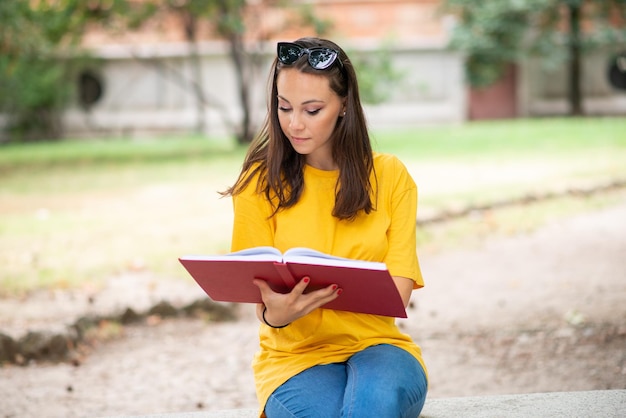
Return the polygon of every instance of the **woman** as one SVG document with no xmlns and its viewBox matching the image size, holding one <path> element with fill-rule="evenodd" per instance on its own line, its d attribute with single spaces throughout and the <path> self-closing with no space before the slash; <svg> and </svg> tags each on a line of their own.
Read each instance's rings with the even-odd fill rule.
<svg viewBox="0 0 626 418">
<path fill-rule="evenodd" d="M 329 40 L 304 38 L 291 43 L 280 43 L 270 76 L 269 112 L 263 127 L 248 153 L 237 181 L 225 194 L 234 196 L 233 252 L 256 246 L 273 246 L 283 251 L 293 247 L 307 247 L 337 256 L 386 263 L 406 307 L 412 290 L 424 286 L 416 254 L 416 224 L 417 188 L 402 163 L 393 156 L 373 153 L 360 100 L 354 68 L 343 50 Z M 420 348 L 397 328 L 393 318 L 325 309 L 324 304 L 341 296 L 342 289 L 334 285 L 304 294 L 309 280 L 305 276 L 289 294 L 274 293 L 263 280 L 255 280 L 264 301 L 256 309 L 260 323 L 260 350 L 254 358 L 253 367 L 261 415 L 271 418 L 292 417 L 398 417 L 415 418 L 420 414 L 426 396 L 427 382 Z"/>
</svg>

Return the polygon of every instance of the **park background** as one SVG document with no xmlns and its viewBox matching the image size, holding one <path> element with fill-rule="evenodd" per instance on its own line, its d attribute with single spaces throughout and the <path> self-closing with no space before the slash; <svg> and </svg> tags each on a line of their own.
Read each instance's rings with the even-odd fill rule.
<svg viewBox="0 0 626 418">
<path fill-rule="evenodd" d="M 423 347 L 431 368 L 431 397 L 546 391 L 626 388 L 626 360 L 623 355 L 626 284 L 625 248 L 626 103 L 619 57 L 623 50 L 623 7 L 617 2 L 581 2 L 580 66 L 571 63 L 570 19 L 577 2 L 451 2 L 448 9 L 439 1 L 179 2 L 73 1 L 33 2 L 47 20 L 58 10 L 56 26 L 34 37 L 38 15 L 17 10 L 27 2 L 2 2 L 0 10 L 18 13 L 4 25 L 1 104 L 4 143 L 0 147 L 0 325 L 3 359 L 0 381 L 5 398 L 0 411 L 5 416 L 102 416 L 255 406 L 248 361 L 255 349 L 257 321 L 246 307 L 226 307 L 236 319 L 209 305 L 190 317 L 184 308 L 204 297 L 178 264 L 177 256 L 188 253 L 221 253 L 229 251 L 231 203 L 217 194 L 232 183 L 242 162 L 247 142 L 264 115 L 267 68 L 272 59 L 274 41 L 318 33 L 338 41 L 358 63 L 375 150 L 399 155 L 419 185 L 418 246 L 427 287 L 416 294 L 409 319 L 401 324 Z M 18 67 L 24 76 L 48 76 L 17 82 Z M 145 15 L 147 20 L 135 28 L 131 18 Z M 241 68 L 234 64 L 236 56 L 247 62 Z M 67 22 L 70 35 L 58 36 Z M 53 101 L 43 92 L 59 93 Z M 578 97 L 573 77 L 579 75 Z"/>
</svg>

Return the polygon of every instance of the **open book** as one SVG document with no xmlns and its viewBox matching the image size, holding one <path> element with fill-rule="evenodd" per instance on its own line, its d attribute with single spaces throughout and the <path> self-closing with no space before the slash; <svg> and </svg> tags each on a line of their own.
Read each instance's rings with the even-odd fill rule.
<svg viewBox="0 0 626 418">
<path fill-rule="evenodd" d="M 204 291 L 215 301 L 250 303 L 261 303 L 260 290 L 251 282 L 255 278 L 266 280 L 274 292 L 287 293 L 304 277 L 308 276 L 311 281 L 307 287 L 307 291 L 319 289 L 336 283 L 344 291 L 335 299 L 322 308 L 406 318 L 406 312 L 400 295 L 391 276 L 384 263 L 355 260 L 337 257 L 306 248 L 293 248 L 282 254 L 276 249 L 271 247 L 257 247 L 218 256 L 189 255 L 178 259 Z"/>
</svg>

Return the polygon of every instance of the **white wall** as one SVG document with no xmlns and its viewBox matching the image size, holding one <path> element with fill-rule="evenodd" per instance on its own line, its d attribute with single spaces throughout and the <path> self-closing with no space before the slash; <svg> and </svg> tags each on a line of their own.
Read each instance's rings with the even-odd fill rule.
<svg viewBox="0 0 626 418">
<path fill-rule="evenodd" d="M 192 91 L 181 86 L 180 75 L 190 80 L 191 69 L 185 44 L 167 46 L 149 45 L 136 48 L 110 46 L 94 51 L 95 55 L 103 59 L 103 64 L 95 70 L 103 81 L 103 97 L 87 112 L 76 105 L 65 113 L 65 122 L 68 136 L 116 135 L 135 136 L 158 133 L 177 133 L 192 132 L 197 122 L 196 104 Z M 412 126 L 427 123 L 456 123 L 465 120 L 466 104 L 461 57 L 440 48 L 432 46 L 412 49 L 404 47 L 392 54 L 395 60 L 394 66 L 405 75 L 395 88 L 389 101 L 380 105 L 365 107 L 371 127 Z M 224 43 L 208 43 L 201 46 L 204 88 L 210 104 L 203 110 L 206 118 L 205 134 L 220 135 L 229 131 L 222 115 L 227 114 L 231 121 L 241 117 L 233 68 Z M 267 75 L 273 55 L 273 44 L 262 67 L 252 81 L 255 119 L 260 125 L 265 114 L 266 104 Z"/>
<path fill-rule="evenodd" d="M 63 115 L 68 137 L 108 136 L 140 136 L 164 133 L 183 134 L 193 132 L 198 121 L 196 103 L 192 90 L 183 86 L 181 80 L 191 80 L 191 68 L 188 56 L 188 44 L 144 45 L 133 47 L 109 45 L 92 52 L 103 62 L 92 70 L 101 76 L 104 89 L 102 99 L 87 111 L 76 104 Z M 467 101 L 462 56 L 445 49 L 444 45 L 425 45 L 412 47 L 398 46 L 392 53 L 395 68 L 405 75 L 396 85 L 389 101 L 378 105 L 364 105 L 371 128 L 409 127 L 427 124 L 460 123 L 467 119 Z M 203 110 L 206 121 L 204 132 L 209 135 L 223 135 L 232 132 L 227 123 L 238 123 L 241 113 L 233 68 L 226 45 L 221 41 L 201 44 L 204 87 L 209 103 Z M 526 117 L 561 115 L 567 114 L 566 85 L 567 80 L 564 66 L 548 70 L 538 60 L 528 59 L 521 62 L 518 80 L 518 102 L 519 116 Z M 608 83 L 607 70 L 609 52 L 598 51 L 583 60 L 583 80 L 584 110 L 591 115 L 626 115 L 626 92 L 616 90 Z M 252 80 L 255 123 L 260 124 L 265 116 L 266 104 L 267 75 L 274 51 L 273 44 L 267 47 L 267 54 L 261 67 Z M 360 51 L 375 48 L 374 44 L 357 46 Z"/>
<path fill-rule="evenodd" d="M 554 68 L 548 68 L 537 58 L 523 60 L 520 65 L 520 76 L 518 80 L 518 103 L 521 116 L 527 117 L 540 116 L 566 115 L 569 110 L 567 99 L 567 85 L 568 81 L 566 65 L 562 64 Z M 626 91 L 620 91 L 611 86 L 608 79 L 608 71 L 609 61 L 614 51 L 593 51 L 585 54 L 582 63 L 582 79 L 583 111 L 588 115 L 626 115 Z"/>
</svg>

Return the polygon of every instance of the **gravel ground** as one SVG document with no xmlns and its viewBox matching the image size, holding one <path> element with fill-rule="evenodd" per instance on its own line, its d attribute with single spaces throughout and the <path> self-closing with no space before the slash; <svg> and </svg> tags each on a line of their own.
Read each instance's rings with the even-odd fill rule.
<svg viewBox="0 0 626 418">
<path fill-rule="evenodd" d="M 427 287 L 415 293 L 408 319 L 399 324 L 421 344 L 431 377 L 429 397 L 437 397 L 626 388 L 626 200 L 609 208 L 555 222 L 529 234 L 487 239 L 474 247 L 422 255 L 421 262 Z M 32 363 L 27 366 L 4 365 L 0 370 L 0 417 L 92 417 L 257 407 L 249 364 L 257 345 L 256 330 L 258 325 L 251 306 L 240 306 L 238 321 L 214 323 L 199 319 L 161 319 L 153 317 L 141 325 L 105 328 L 97 340 L 72 363 Z M 139 274 L 112 279 L 106 288 L 96 292 L 60 291 L 31 295 L 27 300 L 0 300 L 0 331 L 17 335 L 27 329 L 62 328 L 84 313 L 109 312 L 130 306 L 140 310 L 164 298 L 178 305 L 203 297 L 195 284 L 174 282 Z"/>
</svg>

